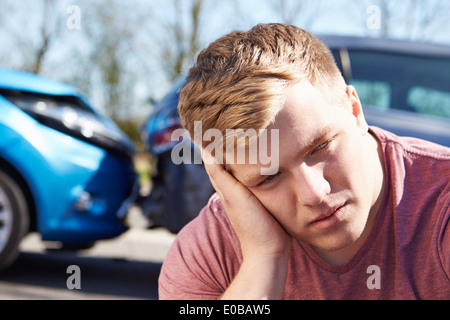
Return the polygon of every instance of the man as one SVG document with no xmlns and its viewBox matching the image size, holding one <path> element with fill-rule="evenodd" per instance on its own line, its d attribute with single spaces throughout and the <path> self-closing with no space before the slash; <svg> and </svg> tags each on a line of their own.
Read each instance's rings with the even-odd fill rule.
<svg viewBox="0 0 450 320">
<path fill-rule="evenodd" d="M 223 134 L 223 155 L 211 146 L 210 138 L 197 142 L 204 151 L 205 167 L 217 192 L 198 216 L 179 233 L 164 262 L 159 281 L 160 299 L 450 299 L 450 182 L 450 149 L 418 139 L 398 137 L 379 128 L 367 126 L 355 87 L 346 85 L 328 49 L 315 37 L 300 28 L 278 24 L 256 26 L 247 32 L 233 32 L 215 41 L 199 55 L 196 66 L 191 69 L 180 95 L 179 110 L 183 125 L 193 137 L 200 121 L 202 133 L 210 129 L 220 130 Z M 252 141 L 228 134 L 232 129 L 252 129 L 278 133 L 265 140 L 268 150 L 276 150 L 277 168 L 269 175 L 263 173 L 268 163 L 250 160 Z M 237 161 L 237 150 L 248 150 L 244 162 Z M 234 141 L 236 146 L 230 149 L 225 142 Z"/>
</svg>

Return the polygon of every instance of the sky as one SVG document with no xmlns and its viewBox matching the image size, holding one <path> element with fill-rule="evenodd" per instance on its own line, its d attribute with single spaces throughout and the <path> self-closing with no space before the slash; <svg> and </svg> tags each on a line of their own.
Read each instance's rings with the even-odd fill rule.
<svg viewBox="0 0 450 320">
<path fill-rule="evenodd" d="M 450 2 L 446 0 L 417 0 L 421 6 L 421 11 L 408 11 L 408 3 L 412 3 L 416 0 L 309 0 L 292 22 L 316 34 L 344 34 L 376 37 L 383 33 L 385 26 L 389 26 L 389 36 L 399 38 L 407 37 L 422 41 L 429 41 L 450 44 Z M 32 47 L 34 42 L 40 37 L 38 25 L 45 19 L 55 19 L 56 15 L 62 16 L 62 33 L 48 54 L 42 69 L 43 75 L 59 80 L 73 79 L 75 74 L 86 74 L 92 71 L 77 62 L 92 51 L 82 34 L 87 28 L 87 17 L 90 7 L 98 1 L 90 0 L 58 0 L 58 11 L 44 19 L 38 4 L 44 0 L 0 0 L 4 9 L 0 14 L 0 66 L 16 68 L 23 66 L 26 57 L 23 53 L 25 47 Z M 137 42 L 133 42 L 127 63 L 134 71 L 137 80 L 133 83 L 134 111 L 139 111 L 138 117 L 149 112 L 151 106 L 144 105 L 150 96 L 158 101 L 170 88 L 170 83 L 166 78 L 157 55 L 158 45 L 164 42 L 174 40 L 164 36 L 162 28 L 173 21 L 175 12 L 170 0 L 148 0 L 114 1 L 103 1 L 105 12 L 111 8 L 113 2 L 122 6 L 121 18 L 122 28 L 128 28 L 138 35 Z M 205 7 L 201 17 L 202 29 L 201 37 L 203 47 L 223 35 L 236 29 L 245 30 L 258 23 L 283 22 L 282 18 L 275 8 L 276 0 L 205 0 Z M 88 94 L 97 106 L 102 106 L 95 74 L 79 82 L 83 89 L 92 89 Z M 291 8 L 295 8 L 299 0 L 285 0 Z M 180 0 L 184 13 L 189 0 Z M 432 10 L 442 3 L 447 3 L 437 13 Z M 383 12 L 383 3 L 388 3 L 389 15 Z M 142 54 L 136 55 L 140 49 L 144 50 Z"/>
</svg>

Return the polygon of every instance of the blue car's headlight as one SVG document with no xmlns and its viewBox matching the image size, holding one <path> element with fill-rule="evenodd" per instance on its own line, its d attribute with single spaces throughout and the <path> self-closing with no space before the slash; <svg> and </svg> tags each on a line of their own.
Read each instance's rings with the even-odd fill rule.
<svg viewBox="0 0 450 320">
<path fill-rule="evenodd" d="M 80 139 L 114 152 L 114 151 L 131 156 L 134 152 L 134 145 L 130 140 L 117 126 L 112 120 L 102 116 L 94 111 L 80 99 L 74 96 L 61 96 L 45 95 L 21 91 L 1 90 L 0 93 L 11 102 L 43 124 Z"/>
</svg>

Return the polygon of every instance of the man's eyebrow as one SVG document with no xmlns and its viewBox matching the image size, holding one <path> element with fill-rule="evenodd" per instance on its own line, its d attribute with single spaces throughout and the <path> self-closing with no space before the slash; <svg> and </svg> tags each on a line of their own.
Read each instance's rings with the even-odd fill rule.
<svg viewBox="0 0 450 320">
<path fill-rule="evenodd" d="M 303 156 L 309 152 L 325 139 L 325 137 L 329 135 L 329 134 L 332 130 L 332 124 L 329 124 L 317 131 L 319 133 L 309 141 L 301 150 L 300 154 Z"/>
</svg>

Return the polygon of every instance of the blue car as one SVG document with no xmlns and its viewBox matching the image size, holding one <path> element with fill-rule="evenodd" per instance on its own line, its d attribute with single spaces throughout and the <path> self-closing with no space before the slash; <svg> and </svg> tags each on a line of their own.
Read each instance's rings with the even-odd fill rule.
<svg viewBox="0 0 450 320">
<path fill-rule="evenodd" d="M 87 100 L 76 88 L 28 73 L 0 68 L 0 270 L 9 266 L 18 255 L 20 241 L 28 232 L 37 232 L 44 241 L 59 241 L 64 248 L 79 249 L 89 247 L 97 240 L 113 238 L 128 230 L 125 221 L 128 208 L 138 196 L 138 182 L 132 159 L 135 149 L 131 140 L 109 119 L 102 116 L 94 110 Z"/>
</svg>

